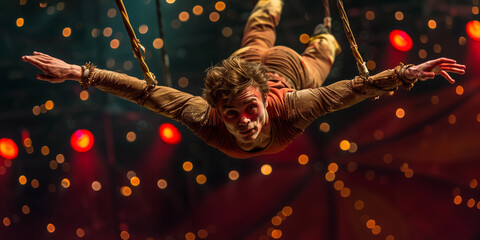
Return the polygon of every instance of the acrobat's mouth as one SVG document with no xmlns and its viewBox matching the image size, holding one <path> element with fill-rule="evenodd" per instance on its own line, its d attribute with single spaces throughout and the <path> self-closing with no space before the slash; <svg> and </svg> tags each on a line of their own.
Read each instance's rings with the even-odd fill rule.
<svg viewBox="0 0 480 240">
<path fill-rule="evenodd" d="M 249 135 L 253 133 L 254 133 L 255 129 L 256 128 L 250 128 L 252 129 L 248 129 L 244 131 L 240 131 L 240 134 L 243 135 Z"/>
</svg>

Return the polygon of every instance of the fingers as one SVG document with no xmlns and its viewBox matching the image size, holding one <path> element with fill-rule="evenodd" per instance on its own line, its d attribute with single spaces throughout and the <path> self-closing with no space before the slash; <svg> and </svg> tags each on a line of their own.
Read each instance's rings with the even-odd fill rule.
<svg viewBox="0 0 480 240">
<path fill-rule="evenodd" d="M 41 62 L 37 59 L 30 56 L 25 56 L 21 58 L 23 59 L 21 60 L 23 60 L 30 63 L 36 67 L 42 70 L 42 72 L 45 68 L 45 64 Z"/>
<path fill-rule="evenodd" d="M 456 60 L 451 59 L 443 57 L 441 58 L 437 58 L 439 59 L 432 60 L 432 63 L 437 64 L 443 64 L 452 63 L 456 63 Z"/>
<path fill-rule="evenodd" d="M 36 55 L 48 57 L 52 57 L 44 53 L 40 52 L 38 52 L 34 51 L 33 54 Z"/>
<path fill-rule="evenodd" d="M 465 70 L 463 69 L 454 68 L 448 67 L 443 67 L 442 66 L 441 71 L 451 72 L 452 73 L 461 74 L 461 75 L 465 74 Z"/>
<path fill-rule="evenodd" d="M 438 65 L 443 68 L 444 67 L 454 68 L 461 69 L 466 69 L 466 66 L 462 64 L 457 64 L 445 63 L 441 63 L 443 64 Z"/>
<path fill-rule="evenodd" d="M 59 83 L 65 81 L 62 79 L 53 77 L 46 74 L 38 74 L 37 77 L 38 80 L 47 81 L 53 83 Z"/>
<path fill-rule="evenodd" d="M 446 79 L 450 82 L 448 83 L 454 84 L 455 82 L 456 81 L 452 78 L 451 77 L 446 71 L 442 70 L 441 72 L 440 70 L 440 75 L 441 75 Z"/>
</svg>

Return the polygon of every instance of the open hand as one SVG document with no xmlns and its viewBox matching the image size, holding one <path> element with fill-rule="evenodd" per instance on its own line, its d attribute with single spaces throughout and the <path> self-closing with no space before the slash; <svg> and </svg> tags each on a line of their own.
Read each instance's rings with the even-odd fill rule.
<svg viewBox="0 0 480 240">
<path fill-rule="evenodd" d="M 418 78 L 418 79 L 423 81 L 435 78 L 436 75 L 441 75 L 446 79 L 452 84 L 456 82 L 448 73 L 464 74 L 466 66 L 461 64 L 457 64 L 455 60 L 446 58 L 439 58 L 434 60 L 433 60 L 408 68 L 405 72 L 405 77 L 412 79 Z"/>
<path fill-rule="evenodd" d="M 79 81 L 82 76 L 82 70 L 81 66 L 69 64 L 57 58 L 52 57 L 46 54 L 38 52 L 33 52 L 33 55 L 27 55 L 22 57 L 22 60 L 30 63 L 44 72 L 37 75 L 37 79 L 54 83 L 60 83 L 66 80 L 74 80 Z"/>
</svg>

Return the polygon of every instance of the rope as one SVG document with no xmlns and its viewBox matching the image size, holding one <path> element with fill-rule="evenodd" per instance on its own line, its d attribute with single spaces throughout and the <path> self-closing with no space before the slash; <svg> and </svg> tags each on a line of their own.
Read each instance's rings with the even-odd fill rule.
<svg viewBox="0 0 480 240">
<path fill-rule="evenodd" d="M 329 0 L 323 0 L 324 10 L 324 24 L 328 29 L 331 33 L 331 17 L 329 4 Z"/>
<path fill-rule="evenodd" d="M 157 19 L 159 31 L 159 37 L 164 41 L 164 45 L 161 49 L 161 53 L 163 61 L 162 60 L 162 65 L 164 76 L 165 83 L 167 87 L 172 87 L 172 83 L 171 76 L 169 68 L 170 63 L 169 61 L 169 57 L 166 51 L 164 34 L 162 21 L 160 4 L 160 0 L 156 0 L 157 8 Z"/>
<path fill-rule="evenodd" d="M 365 78 L 369 76 L 369 72 L 364 61 L 363 60 L 358 50 L 358 46 L 357 45 L 353 34 L 349 24 L 348 18 L 346 14 L 344 9 L 342 0 L 337 0 L 337 4 L 340 14 L 346 35 L 349 41 L 351 49 L 356 60 L 357 67 L 359 72 L 359 75 L 364 78 Z"/>
<path fill-rule="evenodd" d="M 140 47 L 144 52 L 144 48 L 140 43 L 140 42 L 136 37 L 132 27 L 129 20 L 125 7 L 122 0 L 115 0 L 116 3 L 118 8 L 121 13 L 124 24 L 131 41 L 132 48 L 136 58 L 138 59 L 143 72 L 144 72 L 145 81 L 146 81 L 148 86 L 153 86 L 157 84 L 157 81 L 155 80 L 155 76 L 150 72 L 148 67 L 144 60 L 144 58 L 140 51 Z"/>
</svg>

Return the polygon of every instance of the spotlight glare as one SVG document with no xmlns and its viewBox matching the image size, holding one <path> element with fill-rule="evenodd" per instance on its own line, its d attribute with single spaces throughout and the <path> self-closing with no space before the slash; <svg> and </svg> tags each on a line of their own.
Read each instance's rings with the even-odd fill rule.
<svg viewBox="0 0 480 240">
<path fill-rule="evenodd" d="M 163 141 L 169 144 L 170 144 L 174 145 L 179 143 L 181 140 L 181 134 L 179 130 L 172 124 L 169 123 L 165 123 L 161 125 L 159 129 L 159 134 Z"/>
<path fill-rule="evenodd" d="M 474 20 L 469 22 L 468 22 L 466 26 L 466 30 L 469 37 L 476 41 L 480 41 L 480 22 L 476 20 Z"/>
<path fill-rule="evenodd" d="M 71 138 L 71 145 L 74 150 L 78 152 L 86 152 L 90 150 L 93 146 L 94 142 L 94 138 L 93 134 L 89 131 L 84 129 L 80 129 L 73 133 L 73 134 Z"/>
<path fill-rule="evenodd" d="M 408 51 L 412 48 L 413 44 L 411 37 L 405 32 L 401 30 L 394 30 L 390 33 L 389 38 L 391 43 L 394 48 L 400 51 L 404 51 L 404 52 Z"/>
<path fill-rule="evenodd" d="M 6 159 L 15 159 L 18 155 L 18 148 L 16 144 L 13 140 L 7 138 L 4 138 L 0 139 L 0 156 Z"/>
</svg>

